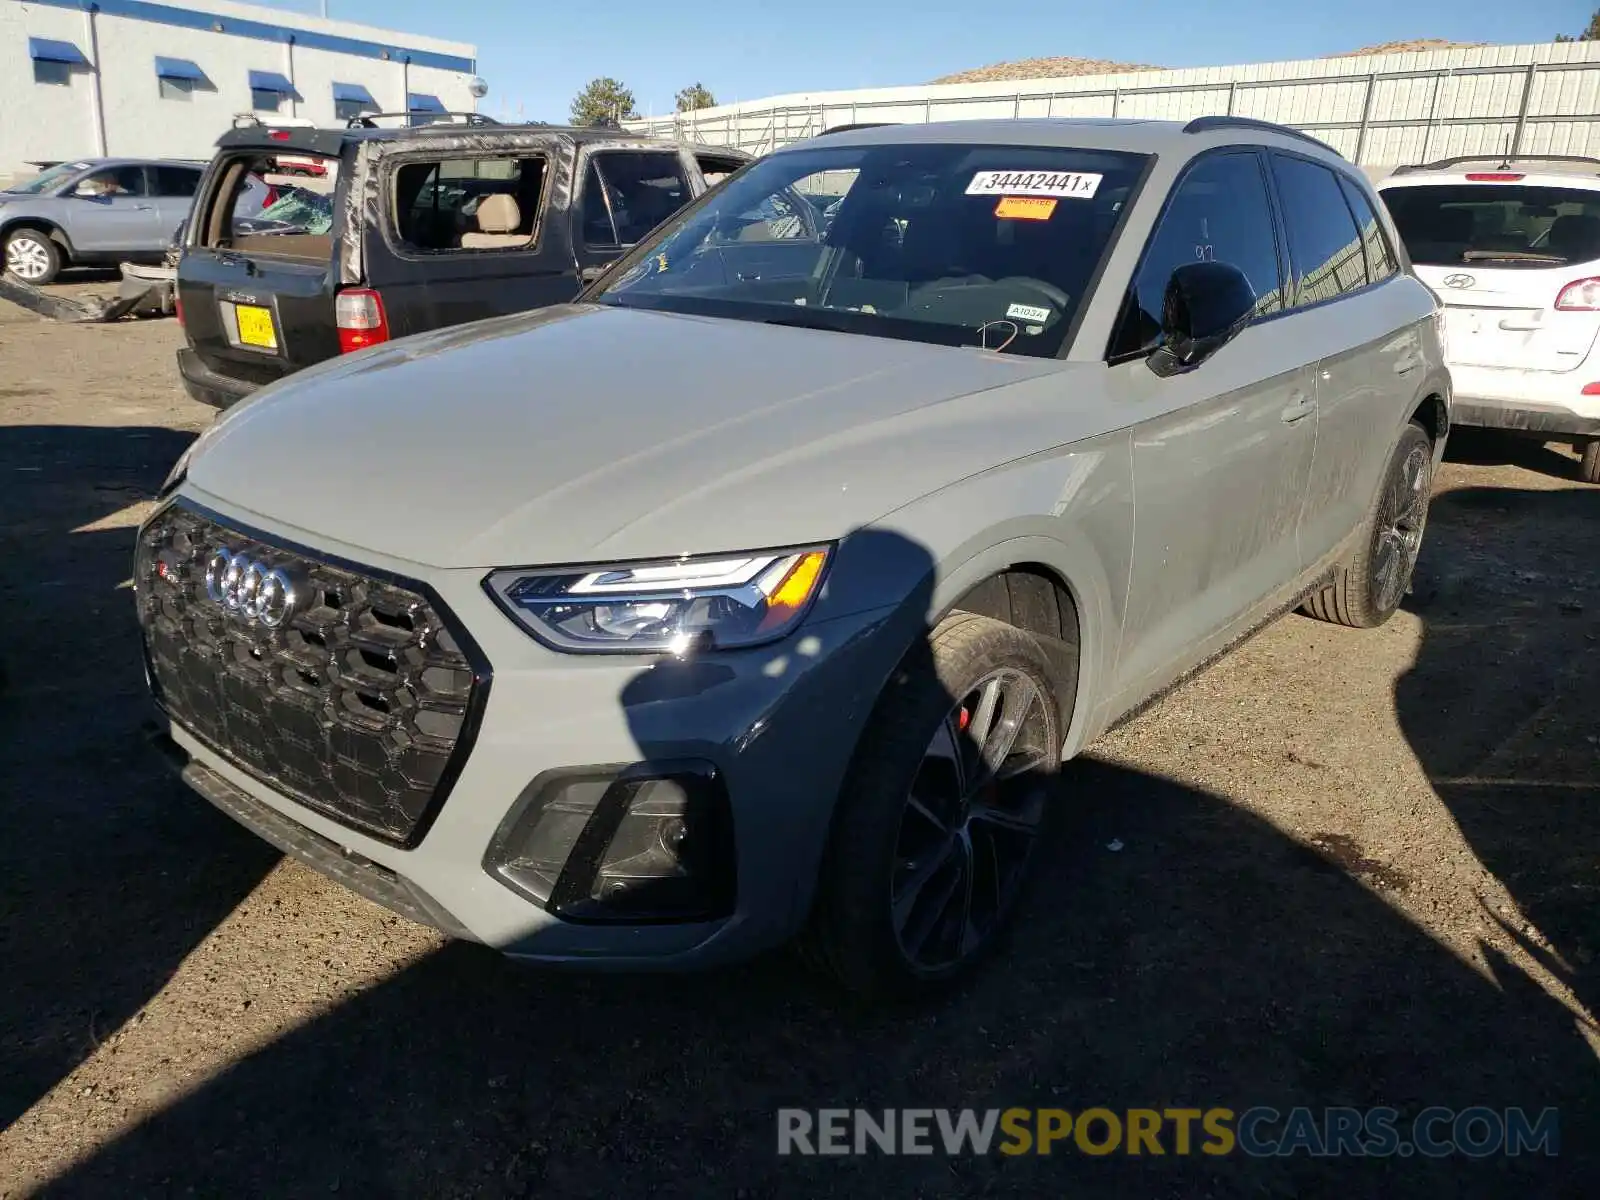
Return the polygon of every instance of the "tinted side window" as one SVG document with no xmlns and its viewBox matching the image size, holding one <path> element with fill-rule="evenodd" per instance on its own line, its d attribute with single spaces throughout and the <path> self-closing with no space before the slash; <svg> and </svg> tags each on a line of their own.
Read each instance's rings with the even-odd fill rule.
<svg viewBox="0 0 1600 1200">
<path fill-rule="evenodd" d="M 1334 171 L 1310 161 L 1274 154 L 1273 167 L 1283 205 L 1297 285 L 1296 307 L 1328 300 L 1366 286 L 1368 279 L 1363 245 Z"/>
<path fill-rule="evenodd" d="M 201 175 L 199 171 L 182 168 L 160 166 L 155 168 L 156 182 L 156 194 L 163 197 L 189 198 L 193 196 L 197 189 Z"/>
<path fill-rule="evenodd" d="M 1373 282 L 1379 282 L 1398 274 L 1398 265 L 1379 221 L 1364 191 L 1347 178 L 1341 177 L 1340 183 L 1351 209 L 1355 216 L 1365 250 L 1368 275 Z"/>
<path fill-rule="evenodd" d="M 1110 352 L 1115 356 L 1149 351 L 1159 345 L 1163 300 L 1169 279 L 1179 266 L 1200 261 L 1226 262 L 1242 270 L 1257 294 L 1257 317 L 1283 309 L 1283 293 L 1274 223 L 1259 155 L 1249 152 L 1210 155 L 1197 161 L 1181 178 L 1151 238 L 1133 282 Z"/>
<path fill-rule="evenodd" d="M 689 200 L 689 190 L 679 156 L 669 152 L 601 152 L 592 157 L 585 179 L 582 219 L 584 241 L 591 246 L 632 246 Z"/>
</svg>

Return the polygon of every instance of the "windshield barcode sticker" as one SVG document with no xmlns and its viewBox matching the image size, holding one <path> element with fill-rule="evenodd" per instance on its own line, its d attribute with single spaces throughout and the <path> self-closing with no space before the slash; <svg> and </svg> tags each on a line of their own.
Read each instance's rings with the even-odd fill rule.
<svg viewBox="0 0 1600 1200">
<path fill-rule="evenodd" d="M 1093 198 L 1104 176 L 1096 173 L 1035 171 L 982 171 L 976 173 L 966 190 L 968 195 L 1003 195 Z"/>
</svg>

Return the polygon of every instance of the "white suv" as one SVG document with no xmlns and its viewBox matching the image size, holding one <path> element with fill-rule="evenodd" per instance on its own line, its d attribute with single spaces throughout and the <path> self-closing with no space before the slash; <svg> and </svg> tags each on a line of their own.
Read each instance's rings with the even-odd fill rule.
<svg viewBox="0 0 1600 1200">
<path fill-rule="evenodd" d="M 1583 478 L 1600 484 L 1600 204 L 1600 159 L 1555 156 L 1525 160 L 1526 167 L 1505 160 L 1457 158 L 1401 170 L 1379 186 L 1419 277 L 1435 291 L 1444 307 L 1447 354 L 1455 386 L 1454 423 L 1532 435 L 1544 440 L 1569 442 L 1581 451 Z"/>
</svg>

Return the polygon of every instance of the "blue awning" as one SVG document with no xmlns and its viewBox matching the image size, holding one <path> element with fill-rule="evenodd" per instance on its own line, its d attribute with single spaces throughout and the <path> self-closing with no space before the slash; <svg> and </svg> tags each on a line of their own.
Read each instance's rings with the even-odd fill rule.
<svg viewBox="0 0 1600 1200">
<path fill-rule="evenodd" d="M 73 43 L 66 41 L 29 37 L 28 42 L 29 56 L 33 60 L 88 66 L 88 60 Z"/>
<path fill-rule="evenodd" d="M 161 78 L 202 82 L 206 80 L 205 74 L 198 65 L 189 60 L 156 56 L 155 61 L 156 75 Z"/>
<path fill-rule="evenodd" d="M 283 74 L 269 71 L 248 70 L 249 87 L 253 90 L 272 92 L 291 97 L 297 93 L 292 82 Z"/>
<path fill-rule="evenodd" d="M 357 102 L 376 106 L 376 102 L 369 91 L 363 85 L 333 82 L 332 87 L 334 101 Z"/>
<path fill-rule="evenodd" d="M 436 95 L 410 93 L 408 97 L 408 112 L 420 112 L 443 113 L 448 111 Z"/>
</svg>

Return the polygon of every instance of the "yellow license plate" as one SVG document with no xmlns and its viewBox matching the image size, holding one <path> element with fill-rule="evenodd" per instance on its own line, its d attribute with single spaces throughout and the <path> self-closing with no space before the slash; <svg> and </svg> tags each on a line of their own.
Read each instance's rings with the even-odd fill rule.
<svg viewBox="0 0 1600 1200">
<path fill-rule="evenodd" d="M 265 307 L 238 305 L 236 311 L 239 339 L 242 344 L 250 346 L 276 350 L 278 345 L 271 311 Z"/>
</svg>

